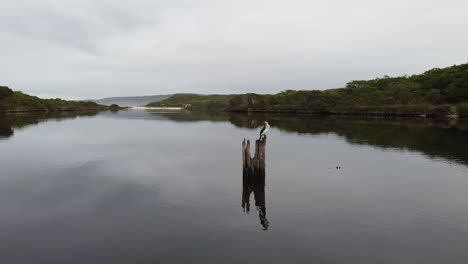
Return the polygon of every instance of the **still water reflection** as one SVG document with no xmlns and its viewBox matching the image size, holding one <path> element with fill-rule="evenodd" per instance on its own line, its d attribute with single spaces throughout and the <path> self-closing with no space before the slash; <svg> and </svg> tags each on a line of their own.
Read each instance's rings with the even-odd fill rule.
<svg viewBox="0 0 468 264">
<path fill-rule="evenodd" d="M 468 125 L 459 121 L 356 119 L 281 116 L 229 115 L 202 113 L 157 113 L 137 111 L 124 111 L 58 116 L 28 115 L 0 116 L 0 263 L 322 263 L 467 263 L 468 225 Z M 266 148 L 265 182 L 243 180 L 241 145 L 243 138 L 257 139 L 259 127 L 265 119 L 272 125 Z"/>
<path fill-rule="evenodd" d="M 246 213 L 250 213 L 250 197 L 253 192 L 255 204 L 256 209 L 258 212 L 260 223 L 264 230 L 268 230 L 269 224 L 266 214 L 265 190 L 265 182 L 256 182 L 244 181 L 242 191 L 242 207 Z"/>
</svg>

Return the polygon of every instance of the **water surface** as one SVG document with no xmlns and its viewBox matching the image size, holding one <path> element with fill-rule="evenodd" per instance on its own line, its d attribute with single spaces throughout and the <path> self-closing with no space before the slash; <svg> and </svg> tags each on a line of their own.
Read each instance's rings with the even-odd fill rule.
<svg viewBox="0 0 468 264">
<path fill-rule="evenodd" d="M 204 113 L 159 113 L 140 111 L 125 111 L 73 116 L 12 115 L 0 117 L 0 263 L 464 263 L 468 261 L 468 127 L 464 122 L 423 120 L 399 120 L 208 114 Z M 241 143 L 244 138 L 255 139 L 258 135 L 258 128 L 265 119 L 273 126 L 268 135 L 266 158 L 266 184 L 264 188 L 246 190 L 242 183 Z M 250 191 L 250 208 L 249 212 L 241 207 Z"/>
</svg>

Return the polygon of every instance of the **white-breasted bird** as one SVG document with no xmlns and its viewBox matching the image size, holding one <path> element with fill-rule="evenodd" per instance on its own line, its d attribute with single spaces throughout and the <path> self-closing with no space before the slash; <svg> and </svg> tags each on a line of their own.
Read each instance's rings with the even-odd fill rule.
<svg viewBox="0 0 468 264">
<path fill-rule="evenodd" d="M 267 121 L 264 121 L 264 125 L 261 130 L 260 133 L 260 139 L 264 137 L 266 137 L 266 133 L 268 132 L 270 127 Z"/>
</svg>

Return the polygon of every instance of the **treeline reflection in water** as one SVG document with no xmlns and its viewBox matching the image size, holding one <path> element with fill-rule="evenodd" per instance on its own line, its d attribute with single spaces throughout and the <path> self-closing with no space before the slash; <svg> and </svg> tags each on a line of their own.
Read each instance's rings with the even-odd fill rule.
<svg viewBox="0 0 468 264">
<path fill-rule="evenodd" d="M 76 112 L 73 111 L 69 112 L 37 113 L 33 112 L 29 113 L 0 114 L 0 139 L 6 139 L 13 136 L 15 130 L 21 129 L 28 126 L 36 125 L 42 122 L 49 121 L 53 120 L 58 121 L 70 119 L 74 119 L 81 116 L 94 116 L 98 114 L 98 112 L 94 111 Z"/>
<path fill-rule="evenodd" d="M 116 113 L 105 112 L 98 115 L 106 115 L 113 118 L 156 120 L 168 120 L 178 122 L 195 122 L 200 121 L 223 122 L 229 122 L 237 127 L 256 129 L 261 126 L 263 121 L 268 121 L 272 127 L 281 131 L 292 133 L 315 135 L 331 133 L 341 137 L 350 144 L 369 145 L 381 148 L 388 148 L 415 151 L 432 158 L 443 158 L 455 163 L 468 164 L 468 120 L 460 120 L 410 119 L 362 118 L 339 117 L 305 116 L 248 114 L 231 114 L 202 112 L 198 113 L 193 112 L 166 113 L 135 111 L 129 110 Z M 25 114 L 0 116 L 0 139 L 11 137 L 16 129 L 51 119 L 58 120 L 73 118 L 84 115 L 91 116 L 99 113 L 58 113 L 46 115 L 36 114 Z"/>
<path fill-rule="evenodd" d="M 431 158 L 443 158 L 455 163 L 468 164 L 468 120 L 430 119 L 409 119 L 365 118 L 329 116 L 303 116 L 281 115 L 261 115 L 257 114 L 249 115 L 234 114 L 190 113 L 174 113 L 172 114 L 160 114 L 171 120 L 181 122 L 211 120 L 229 122 L 238 127 L 255 129 L 259 127 L 266 121 L 274 128 L 285 132 L 315 135 L 332 133 L 343 138 L 350 144 L 367 145 L 383 148 L 388 148 L 414 151 L 419 152 Z"/>
</svg>

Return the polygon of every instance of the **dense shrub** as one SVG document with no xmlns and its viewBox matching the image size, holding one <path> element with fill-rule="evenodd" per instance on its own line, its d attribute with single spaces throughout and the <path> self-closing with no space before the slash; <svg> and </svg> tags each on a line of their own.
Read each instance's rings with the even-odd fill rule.
<svg viewBox="0 0 468 264">
<path fill-rule="evenodd" d="M 450 105 L 438 105 L 434 106 L 429 106 L 426 111 L 426 115 L 429 116 L 446 116 L 451 114 Z"/>
<path fill-rule="evenodd" d="M 13 91 L 7 87 L 3 86 L 0 86 L 0 100 L 4 99 L 5 98 L 9 97 L 13 95 Z"/>
<path fill-rule="evenodd" d="M 21 112 L 25 111 L 29 112 L 33 111 L 40 112 L 65 111 L 76 111 L 99 110 L 104 110 L 109 107 L 100 105 L 94 102 L 80 101 L 68 101 L 60 99 L 43 99 L 33 96 L 28 95 L 21 92 L 14 92 L 9 89 L 5 89 L 3 86 L 0 90 L 4 96 L 2 100 L 0 100 L 0 112 Z"/>
<path fill-rule="evenodd" d="M 458 104 L 457 109 L 458 115 L 462 117 L 468 117 L 468 103 L 464 103 L 459 105 Z"/>
</svg>

